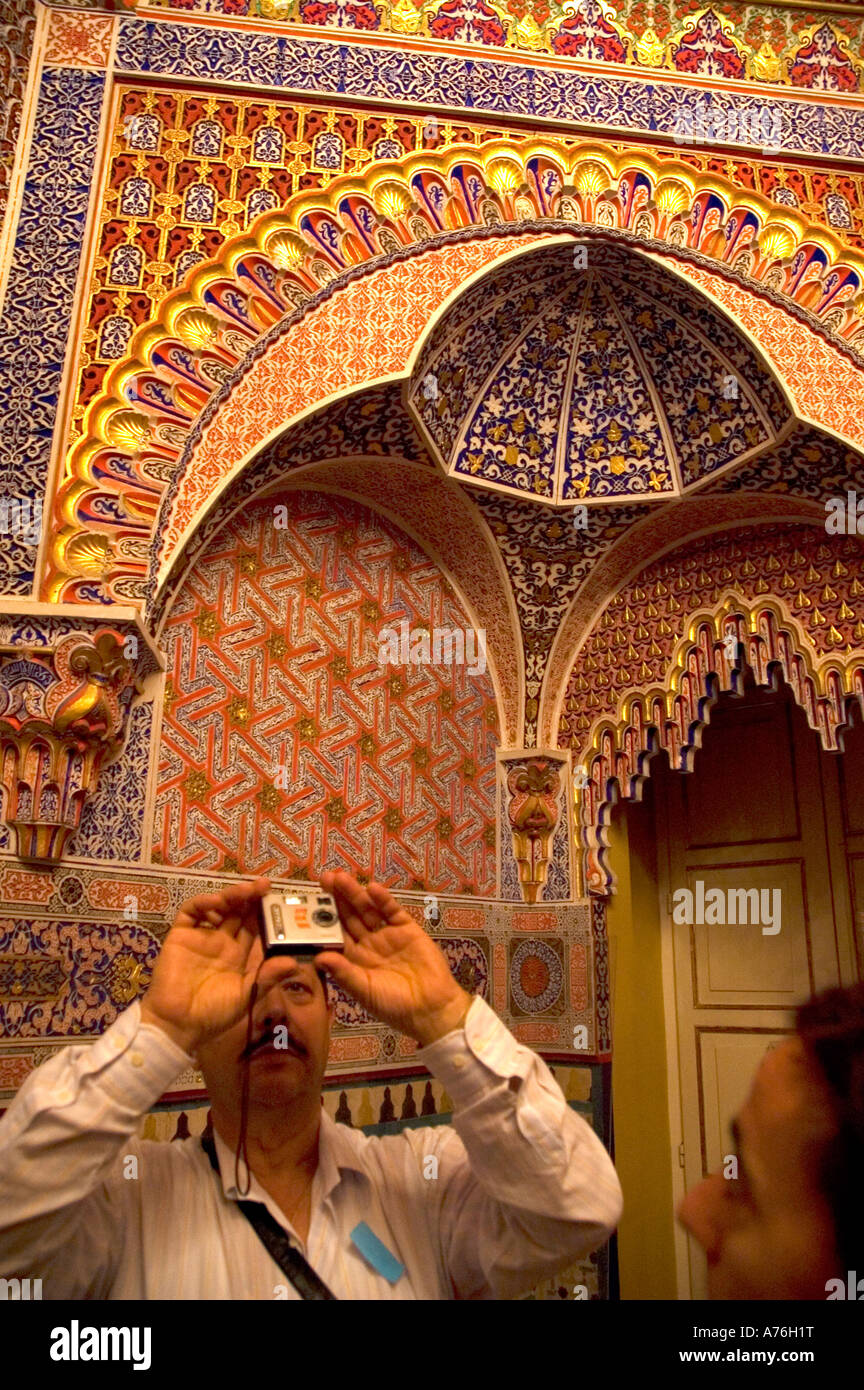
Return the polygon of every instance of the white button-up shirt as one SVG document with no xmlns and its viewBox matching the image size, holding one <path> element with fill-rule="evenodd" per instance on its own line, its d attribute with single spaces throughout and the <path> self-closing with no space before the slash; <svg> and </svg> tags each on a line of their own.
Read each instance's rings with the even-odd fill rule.
<svg viewBox="0 0 864 1390">
<path fill-rule="evenodd" d="M 517 1041 L 484 1001 L 475 997 L 463 1026 L 415 1054 L 453 1097 L 453 1124 L 407 1128 L 399 1135 L 373 1138 L 334 1122 L 322 1109 L 318 1165 L 311 1192 L 311 1223 L 305 1244 L 254 1176 L 247 1200 L 263 1202 L 338 1299 L 513 1298 L 598 1247 L 614 1229 L 621 1212 L 621 1190 L 611 1160 L 588 1124 L 569 1107 L 543 1059 Z M 0 1277 L 42 1278 L 44 1299 L 296 1299 L 297 1293 L 237 1206 L 233 1153 L 217 1134 L 218 1178 L 197 1140 L 156 1142 L 137 1139 L 139 1121 L 192 1060 L 158 1028 L 142 1023 L 136 1002 L 92 1045 L 68 1047 L 30 1075 L 0 1123 Z M 364 1222 L 404 1268 L 394 1283 L 379 1272 L 350 1238 L 356 1226 Z"/>
</svg>

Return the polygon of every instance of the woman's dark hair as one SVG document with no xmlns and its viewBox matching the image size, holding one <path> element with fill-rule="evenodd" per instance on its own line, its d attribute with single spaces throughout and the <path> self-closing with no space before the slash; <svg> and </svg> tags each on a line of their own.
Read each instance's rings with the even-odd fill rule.
<svg viewBox="0 0 864 1390">
<path fill-rule="evenodd" d="M 864 1109 L 864 982 L 847 988 L 835 988 L 823 992 L 797 1010 L 796 1026 L 797 1032 L 809 1054 L 815 1061 L 828 1085 L 838 1126 L 837 1134 L 827 1145 L 821 1167 L 821 1186 L 833 1213 L 836 1245 L 845 1271 L 861 1269 L 864 1265 Z"/>
</svg>

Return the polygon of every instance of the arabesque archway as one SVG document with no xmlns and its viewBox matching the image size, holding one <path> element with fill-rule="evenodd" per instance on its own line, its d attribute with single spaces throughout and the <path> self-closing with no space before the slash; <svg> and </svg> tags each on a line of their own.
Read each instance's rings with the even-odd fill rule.
<svg viewBox="0 0 864 1390">
<path fill-rule="evenodd" d="M 219 262 L 196 268 L 183 287 L 163 300 L 159 320 L 134 334 L 127 356 L 110 370 L 67 460 L 55 501 L 56 537 L 43 575 L 42 592 L 50 599 L 142 601 L 148 591 L 147 565 L 158 526 L 161 576 L 212 494 L 273 429 L 261 418 L 255 439 L 238 431 L 229 403 L 243 404 L 259 370 L 284 383 L 275 366 L 291 331 L 301 329 L 293 347 L 295 363 L 334 339 L 369 316 L 369 279 L 391 277 L 376 302 L 391 301 L 400 276 L 405 280 L 403 308 L 417 305 L 418 285 L 430 281 L 431 257 L 462 262 L 425 304 L 426 322 L 462 282 L 498 256 L 512 254 L 513 240 L 594 234 L 640 247 L 674 265 L 710 293 L 728 284 L 739 316 L 758 300 L 786 325 L 766 350 L 804 417 L 852 438 L 860 399 L 862 319 L 858 310 L 864 263 L 826 229 L 808 226 L 798 214 L 681 163 L 631 151 L 615 155 L 595 143 L 572 150 L 551 141 L 523 140 L 468 147 L 371 165 L 364 175 L 335 180 L 326 193 L 302 193 L 283 211 L 261 215 L 251 231 L 225 248 Z M 311 399 L 308 380 L 293 413 L 319 404 L 331 393 L 405 370 L 405 339 L 385 362 L 360 365 L 342 350 L 334 377 Z M 846 392 L 824 390 L 825 369 L 833 382 L 842 381 Z M 747 329 L 758 342 L 758 323 L 769 316 L 757 314 Z M 316 316 L 316 334 L 301 327 L 310 315 Z M 845 395 L 852 403 L 845 416 L 837 403 Z M 346 293 L 359 304 L 346 316 Z"/>
</svg>

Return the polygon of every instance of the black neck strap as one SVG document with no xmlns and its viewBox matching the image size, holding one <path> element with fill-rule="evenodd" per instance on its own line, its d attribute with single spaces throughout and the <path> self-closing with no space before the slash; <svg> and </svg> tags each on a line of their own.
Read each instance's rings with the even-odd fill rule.
<svg viewBox="0 0 864 1390">
<path fill-rule="evenodd" d="M 293 1247 L 285 1231 L 262 1203 L 239 1200 L 236 1204 L 250 1223 L 273 1259 L 278 1265 L 304 1300 L 337 1300 L 335 1296 L 314 1271 L 300 1251 Z M 221 1177 L 215 1144 L 212 1138 L 202 1137 L 201 1144 L 217 1177 Z"/>
</svg>

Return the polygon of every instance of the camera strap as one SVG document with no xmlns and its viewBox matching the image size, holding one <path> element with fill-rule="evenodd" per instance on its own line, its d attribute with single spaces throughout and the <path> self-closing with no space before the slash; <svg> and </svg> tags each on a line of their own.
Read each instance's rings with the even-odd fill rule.
<svg viewBox="0 0 864 1390">
<path fill-rule="evenodd" d="M 301 1253 L 293 1247 L 287 1234 L 262 1203 L 241 1200 L 236 1203 L 243 1214 L 253 1227 L 268 1252 L 304 1300 L 338 1300 L 315 1272 Z M 201 1144 L 217 1177 L 221 1176 L 215 1145 L 212 1139 L 202 1137 Z"/>
</svg>

